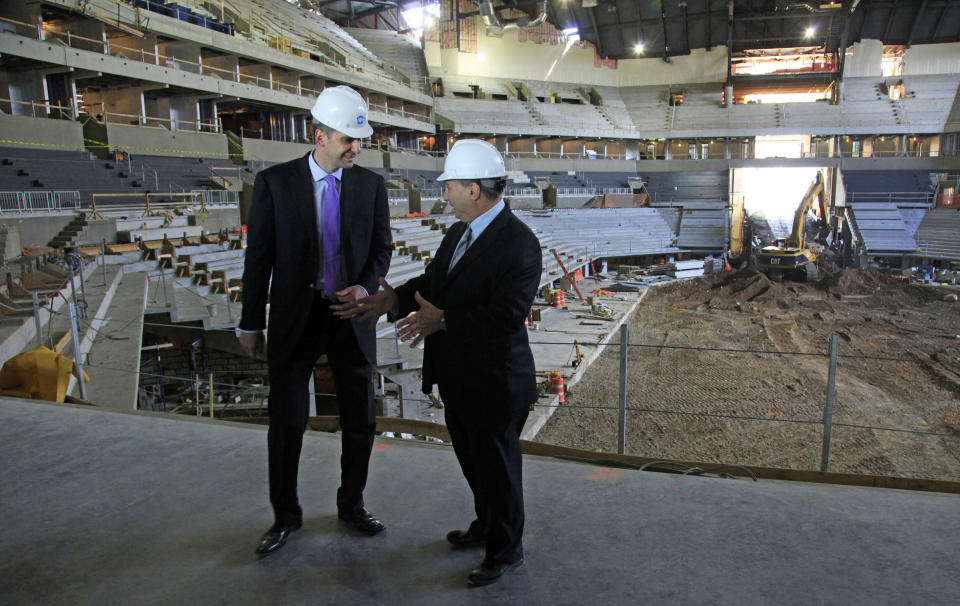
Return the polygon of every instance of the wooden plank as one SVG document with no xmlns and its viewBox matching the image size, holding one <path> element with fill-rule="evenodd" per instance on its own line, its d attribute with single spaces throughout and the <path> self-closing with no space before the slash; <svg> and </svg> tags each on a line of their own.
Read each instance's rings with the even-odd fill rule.
<svg viewBox="0 0 960 606">
<path fill-rule="evenodd" d="M 747 477 L 752 473 L 755 477 L 765 479 L 922 491 L 960 494 L 960 482 L 918 478 L 911 478 L 811 471 L 687 461 L 668 461 L 671 466 L 702 469 L 706 473 L 716 470 L 732 475 Z M 524 455 L 546 456 L 574 460 L 599 465 L 639 469 L 644 466 L 655 469 L 654 463 L 664 463 L 663 459 L 589 451 L 529 441 L 520 440 Z M 389 417 L 376 417 L 376 430 L 429 436 L 449 442 L 449 434 L 445 426 L 431 422 Z M 317 431 L 336 432 L 339 428 L 339 418 L 335 416 L 312 416 L 308 421 L 308 428 Z M 230 419 L 265 424 L 268 418 Z M 676 467 L 669 469 L 664 466 L 655 470 L 681 473 Z"/>
</svg>

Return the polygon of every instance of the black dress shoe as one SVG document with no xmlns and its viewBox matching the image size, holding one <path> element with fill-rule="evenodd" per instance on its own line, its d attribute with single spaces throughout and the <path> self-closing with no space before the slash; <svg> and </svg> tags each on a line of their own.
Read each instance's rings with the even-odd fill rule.
<svg viewBox="0 0 960 606">
<path fill-rule="evenodd" d="M 385 526 L 381 521 L 377 519 L 367 510 L 364 508 L 357 512 L 347 511 L 340 511 L 338 514 L 339 519 L 355 529 L 368 534 L 375 534 L 384 530 Z"/>
<path fill-rule="evenodd" d="M 522 559 L 512 563 L 484 560 L 480 566 L 472 570 L 468 576 L 468 585 L 473 586 L 487 585 L 496 581 L 506 572 L 523 564 L 524 560 Z"/>
<path fill-rule="evenodd" d="M 291 533 L 301 528 L 302 522 L 296 522 L 291 524 L 285 525 L 274 524 L 261 538 L 259 543 L 256 549 L 256 553 L 263 555 L 277 550 L 284 545 L 287 539 Z"/>
<path fill-rule="evenodd" d="M 449 543 L 453 546 L 459 548 L 479 547 L 486 543 L 486 536 L 479 534 L 475 534 L 469 529 L 465 531 L 461 530 L 454 530 L 447 533 L 446 538 Z"/>
</svg>

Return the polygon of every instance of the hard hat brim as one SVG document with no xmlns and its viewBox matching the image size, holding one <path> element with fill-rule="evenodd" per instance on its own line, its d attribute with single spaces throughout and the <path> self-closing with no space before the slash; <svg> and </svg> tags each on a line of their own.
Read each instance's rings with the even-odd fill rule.
<svg viewBox="0 0 960 606">
<path fill-rule="evenodd" d="M 330 127 L 337 131 L 342 132 L 349 137 L 357 139 L 370 137 L 373 133 L 373 129 L 367 121 L 362 126 L 347 128 L 348 127 L 338 128 L 330 126 Z"/>
</svg>

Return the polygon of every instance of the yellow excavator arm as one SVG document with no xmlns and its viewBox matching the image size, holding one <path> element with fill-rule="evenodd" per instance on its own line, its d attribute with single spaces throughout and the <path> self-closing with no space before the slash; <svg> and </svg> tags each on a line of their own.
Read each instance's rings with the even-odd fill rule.
<svg viewBox="0 0 960 606">
<path fill-rule="evenodd" d="M 805 239 L 804 231 L 806 215 L 813 206 L 814 202 L 818 202 L 821 220 L 829 225 L 829 210 L 824 193 L 825 183 L 824 171 L 820 170 L 811 184 L 795 212 L 792 231 L 786 242 L 786 248 L 805 249 Z"/>
</svg>

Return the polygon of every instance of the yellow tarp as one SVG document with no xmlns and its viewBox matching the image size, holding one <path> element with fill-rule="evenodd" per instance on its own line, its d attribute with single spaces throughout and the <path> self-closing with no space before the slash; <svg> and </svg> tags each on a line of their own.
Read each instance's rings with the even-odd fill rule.
<svg viewBox="0 0 960 606">
<path fill-rule="evenodd" d="M 72 360 L 43 346 L 37 346 L 7 360 L 0 371 L 0 394 L 50 401 L 64 402 L 71 375 L 79 378 L 76 365 Z M 84 379 L 89 382 L 89 376 L 84 372 Z"/>
</svg>

